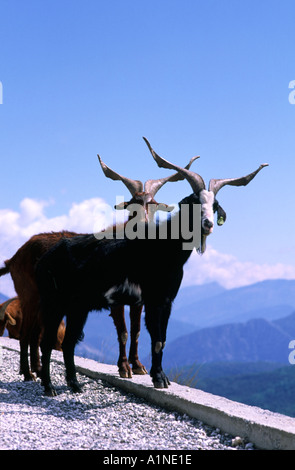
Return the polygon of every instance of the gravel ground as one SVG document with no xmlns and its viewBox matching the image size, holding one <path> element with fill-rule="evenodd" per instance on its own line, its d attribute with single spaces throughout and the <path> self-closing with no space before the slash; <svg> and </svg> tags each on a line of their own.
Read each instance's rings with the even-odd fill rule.
<svg viewBox="0 0 295 470">
<path fill-rule="evenodd" d="M 113 450 L 250 450 L 254 448 L 253 444 L 243 442 L 240 438 L 221 433 L 219 429 L 214 429 L 197 420 L 158 407 L 147 403 L 142 399 L 123 392 L 99 380 L 94 380 L 79 374 L 78 378 L 83 387 L 82 394 L 70 394 L 64 379 L 64 367 L 52 361 L 52 381 L 60 384 L 57 388 L 58 396 L 54 398 L 44 397 L 40 382 L 23 382 L 19 373 L 19 353 L 2 348 L 0 370 L 0 427 L 1 433 L 0 450 L 77 450 L 82 449 Z"/>
</svg>

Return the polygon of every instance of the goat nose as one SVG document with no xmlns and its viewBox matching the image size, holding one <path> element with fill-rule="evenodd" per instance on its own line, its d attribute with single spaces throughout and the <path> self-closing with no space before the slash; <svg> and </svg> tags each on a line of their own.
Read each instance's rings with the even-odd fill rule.
<svg viewBox="0 0 295 470">
<path fill-rule="evenodd" d="M 213 222 L 208 219 L 205 219 L 204 222 L 204 227 L 208 228 L 206 229 L 211 229 L 213 226 Z"/>
</svg>

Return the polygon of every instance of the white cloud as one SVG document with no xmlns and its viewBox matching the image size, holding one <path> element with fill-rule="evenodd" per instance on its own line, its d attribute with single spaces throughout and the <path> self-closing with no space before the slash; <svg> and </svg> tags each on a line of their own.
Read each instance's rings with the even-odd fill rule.
<svg viewBox="0 0 295 470">
<path fill-rule="evenodd" d="M 46 216 L 45 210 L 53 201 L 39 201 L 28 198 L 24 198 L 20 204 L 20 211 L 18 212 L 8 209 L 0 210 L 0 266 L 2 266 L 4 261 L 9 258 L 33 235 L 44 232 L 67 230 L 73 231 L 79 233 L 93 233 L 93 231 L 98 231 L 109 225 L 113 222 L 114 211 L 102 198 L 95 198 L 72 204 L 68 214 L 58 216 L 50 218 Z M 15 294 L 10 276 L 2 276 L 0 279 L 0 292 L 10 296 Z M 122 211 L 118 217 L 124 221 L 125 211 Z"/>
<path fill-rule="evenodd" d="M 183 285 L 193 285 L 216 281 L 226 288 L 232 288 L 255 283 L 268 279 L 295 279 L 295 266 L 280 263 L 272 264 L 258 264 L 251 262 L 241 262 L 235 257 L 229 254 L 221 253 L 208 246 L 205 254 L 201 256 L 194 252 L 185 266 L 184 274 Z"/>
<path fill-rule="evenodd" d="M 44 208 L 50 204 L 49 202 L 45 201 L 40 201 L 34 200 L 30 198 L 26 198 L 21 201 L 20 206 L 21 210 L 19 219 L 20 225 L 28 225 L 35 220 L 44 217 L 43 214 Z"/>
</svg>

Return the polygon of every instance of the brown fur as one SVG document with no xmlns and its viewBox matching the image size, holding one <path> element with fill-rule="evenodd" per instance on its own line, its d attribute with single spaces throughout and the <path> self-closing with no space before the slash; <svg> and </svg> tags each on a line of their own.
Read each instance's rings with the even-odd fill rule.
<svg viewBox="0 0 295 470">
<path fill-rule="evenodd" d="M 39 259 L 58 241 L 63 237 L 72 237 L 77 235 L 75 232 L 61 232 L 43 233 L 32 237 L 17 251 L 13 257 L 5 262 L 5 268 L 0 269 L 0 276 L 9 272 L 13 280 L 15 289 L 19 299 L 22 316 L 22 320 L 19 333 L 20 347 L 20 370 L 26 380 L 34 380 L 33 371 L 40 375 L 41 369 L 39 354 L 40 339 L 42 334 L 42 322 L 39 307 L 39 295 L 35 280 L 35 266 Z M 28 358 L 28 347 L 30 344 L 30 354 L 32 373 L 29 367 Z"/>
<path fill-rule="evenodd" d="M 0 305 L 0 311 L 4 308 L 4 316 L 3 320 L 0 320 L 0 336 L 3 336 L 5 329 L 8 331 L 9 338 L 20 340 L 21 336 L 21 330 L 23 318 L 20 302 L 18 298 L 14 298 L 5 302 Z M 60 325 L 58 330 L 57 339 L 54 349 L 62 351 L 62 343 L 64 338 L 65 332 L 65 324 L 63 320 Z M 41 342 L 41 336 L 40 339 Z"/>
</svg>

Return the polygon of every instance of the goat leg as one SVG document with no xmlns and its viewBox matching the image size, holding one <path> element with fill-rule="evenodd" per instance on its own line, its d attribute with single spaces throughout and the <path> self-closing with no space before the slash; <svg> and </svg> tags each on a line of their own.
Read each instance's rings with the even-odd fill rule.
<svg viewBox="0 0 295 470">
<path fill-rule="evenodd" d="M 129 364 L 132 364 L 132 371 L 134 374 L 141 375 L 147 374 L 147 371 L 144 365 L 139 361 L 138 352 L 138 340 L 140 332 L 140 327 L 141 315 L 143 308 L 142 306 L 131 306 L 130 309 L 131 331 L 130 332 L 131 339 L 130 343 L 129 358 L 128 357 Z"/>
<path fill-rule="evenodd" d="M 168 378 L 164 372 L 161 365 L 162 361 L 163 352 L 162 342 L 152 342 L 152 365 L 150 373 L 153 383 L 154 387 L 162 389 L 163 388 L 168 388 L 170 382 Z"/>
<path fill-rule="evenodd" d="M 34 381 L 36 380 L 34 375 L 30 369 L 29 364 L 29 360 L 28 356 L 29 344 L 31 350 L 31 341 L 34 336 L 35 322 L 35 315 L 31 314 L 31 310 L 30 305 L 26 302 L 20 302 L 21 312 L 22 310 L 22 316 L 20 330 L 20 374 L 24 374 L 24 381 Z"/>
<path fill-rule="evenodd" d="M 41 381 L 43 388 L 44 386 L 44 391 L 45 395 L 49 397 L 53 397 L 57 395 L 56 391 L 51 382 L 50 375 L 50 361 L 51 353 L 52 349 L 46 345 L 46 343 L 42 341 L 41 343 L 42 359 L 42 364 Z"/>
<path fill-rule="evenodd" d="M 83 328 L 87 318 L 89 312 L 73 311 L 72 310 L 71 315 L 67 315 L 66 330 L 64 340 L 62 345 L 64 360 L 66 371 L 66 379 L 68 385 L 74 393 L 80 393 L 82 389 L 76 377 L 76 370 L 74 360 L 74 353 L 75 347 L 78 342 L 82 340 L 83 336 Z M 56 342 L 56 338 L 57 330 L 56 329 L 55 338 Z M 58 327 L 61 320 L 60 320 L 57 326 Z"/>
<path fill-rule="evenodd" d="M 58 327 L 63 316 L 53 312 L 55 311 L 52 306 L 48 305 L 48 307 L 43 310 L 43 336 L 41 341 L 42 363 L 42 369 L 41 374 L 42 384 L 44 387 L 46 396 L 50 396 L 52 397 L 57 395 L 56 391 L 51 382 L 50 373 L 50 363 L 51 353 L 56 341 Z"/>
<path fill-rule="evenodd" d="M 119 357 L 117 363 L 120 377 L 125 378 L 132 378 L 132 371 L 127 359 L 126 346 L 128 335 L 124 314 L 124 306 L 112 306 L 110 315 L 113 319 L 114 324 L 116 328 L 119 345 Z"/>
<path fill-rule="evenodd" d="M 76 370 L 74 360 L 74 349 L 75 345 L 68 345 L 67 342 L 64 346 L 63 350 L 64 360 L 66 367 L 66 380 L 69 387 L 74 393 L 79 393 L 83 390 L 77 379 L 76 374 Z"/>
<path fill-rule="evenodd" d="M 171 309 L 171 304 L 169 302 L 159 306 L 151 305 L 145 305 L 145 317 L 146 325 L 151 337 L 151 343 L 152 365 L 150 374 L 155 388 L 168 388 L 170 382 L 168 378 L 165 374 L 162 368 L 162 362 L 163 350 L 166 340 L 166 331 Z"/>
<path fill-rule="evenodd" d="M 27 381 L 35 381 L 35 377 L 30 370 L 29 364 L 28 357 L 29 339 L 26 337 L 24 337 L 20 339 L 20 370 L 19 374 L 24 375 L 24 380 Z"/>
<path fill-rule="evenodd" d="M 30 342 L 30 355 L 31 371 L 36 373 L 37 377 L 41 377 L 41 370 L 42 370 L 39 353 L 39 349 L 41 334 L 41 329 L 37 326 L 35 326 Z"/>
</svg>

